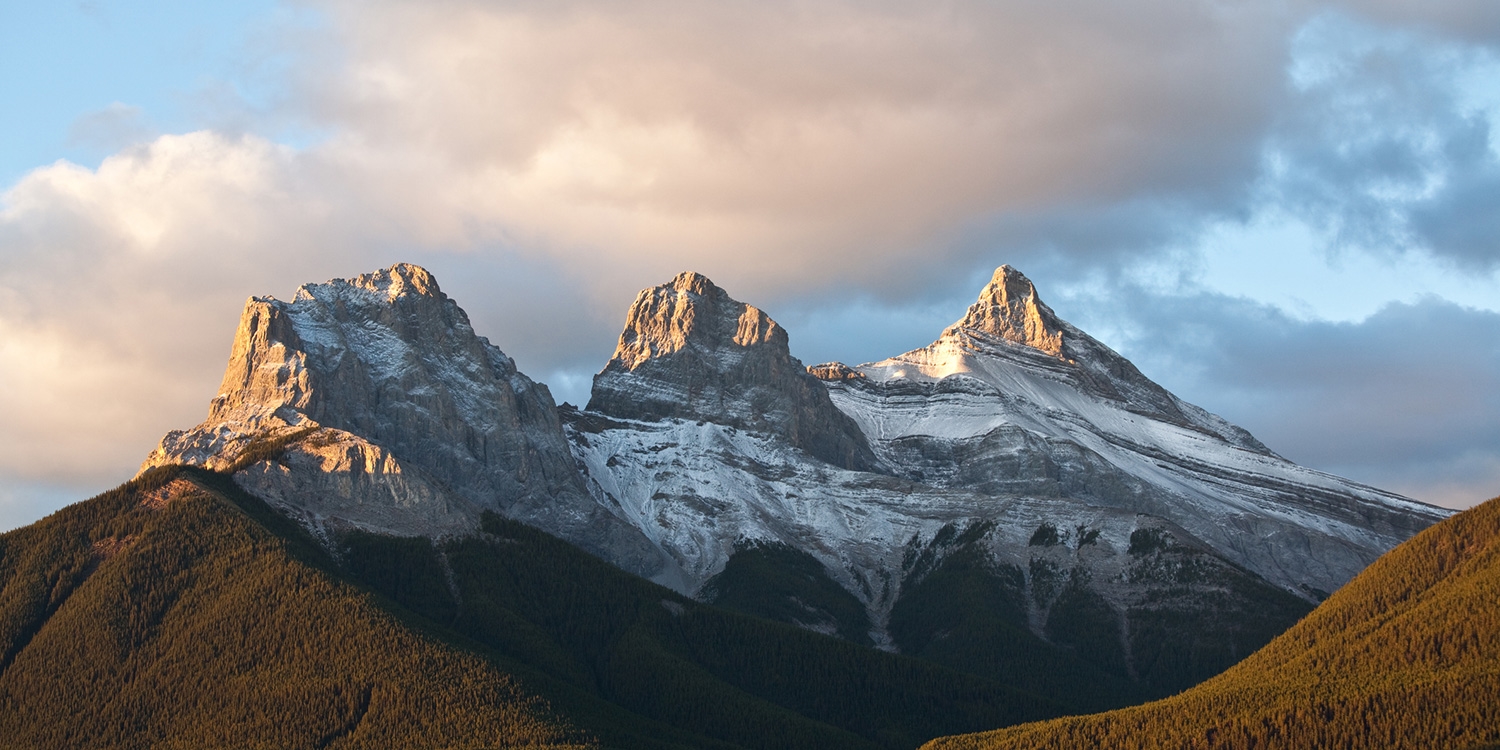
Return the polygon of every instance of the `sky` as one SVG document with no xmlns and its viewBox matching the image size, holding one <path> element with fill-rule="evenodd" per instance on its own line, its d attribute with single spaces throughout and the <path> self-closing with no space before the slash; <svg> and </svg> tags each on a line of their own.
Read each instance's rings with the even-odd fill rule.
<svg viewBox="0 0 1500 750">
<path fill-rule="evenodd" d="M 707 3 L 670 0 L 181 2 L 158 0 L 34 3 L 0 0 L 0 462 L 0 529 L 15 528 L 128 479 L 164 433 L 200 422 L 217 387 L 246 297 L 290 298 L 299 284 L 357 275 L 401 261 L 426 265 L 487 337 L 563 401 L 586 403 L 591 376 L 607 361 L 635 293 L 693 269 L 780 321 L 803 362 L 872 362 L 927 344 L 963 313 L 998 264 L 1022 269 L 1056 313 L 1113 347 L 1174 393 L 1237 423 L 1292 461 L 1447 507 L 1463 508 L 1500 494 L 1500 5 L 1491 0 L 937 1 L 767 0 Z"/>
</svg>

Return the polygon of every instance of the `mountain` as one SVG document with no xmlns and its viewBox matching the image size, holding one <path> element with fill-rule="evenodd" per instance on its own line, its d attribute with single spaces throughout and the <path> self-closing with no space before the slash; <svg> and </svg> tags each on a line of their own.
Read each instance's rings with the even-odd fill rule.
<svg viewBox="0 0 1500 750">
<path fill-rule="evenodd" d="M 631 306 L 615 353 L 599 374 L 587 409 L 556 408 L 546 388 L 519 373 L 510 359 L 474 332 L 463 312 L 423 269 L 400 263 L 382 272 L 301 287 L 291 302 L 252 297 L 240 324 L 223 384 L 202 425 L 168 435 L 142 468 L 187 464 L 223 471 L 241 488 L 303 524 L 331 551 L 352 532 L 457 540 L 482 532 L 486 512 L 539 528 L 629 571 L 701 600 L 945 665 L 1077 709 L 1098 710 L 1175 692 L 1223 670 L 1283 631 L 1369 560 L 1444 514 L 1437 509 L 1296 466 L 1274 455 L 1246 432 L 1170 395 L 1116 353 L 1056 317 L 1022 274 L 1003 266 L 965 317 L 928 348 L 857 368 L 835 363 L 807 368 L 790 354 L 787 332 L 765 313 L 691 272 L 642 292 Z"/>
<path fill-rule="evenodd" d="M 1151 704 L 1090 716 L 1065 718 L 983 734 L 942 739 L 925 746 L 933 750 L 1106 747 L 1125 750 L 1170 747 L 1215 748 L 1277 747 L 1500 748 L 1500 591 L 1500 497 L 1430 527 L 1375 562 L 1294 627 L 1227 672 L 1180 695 Z"/>
<path fill-rule="evenodd" d="M 466 315 L 425 269 L 400 264 L 352 279 L 300 286 L 291 302 L 256 296 L 246 303 L 222 383 L 204 422 L 191 430 L 169 432 L 141 468 L 182 464 L 221 469 L 234 466 L 238 484 L 323 534 L 346 529 L 439 536 L 472 532 L 486 509 L 532 523 L 638 574 L 652 577 L 670 563 L 637 530 L 596 504 L 588 495 L 575 468 L 549 389 L 518 372 L 512 359 L 475 333 Z M 246 447 L 269 436 L 286 439 L 291 449 L 281 464 L 241 460 Z"/>
<path fill-rule="evenodd" d="M 239 487 L 229 474 L 192 467 L 153 468 L 125 485 L 0 538 L 0 746 L 33 748 L 240 747 L 330 748 L 477 747 L 596 748 L 907 748 L 938 735 L 1060 715 L 1068 708 L 982 679 L 797 629 L 705 606 L 619 570 L 534 528 L 484 512 L 474 532 L 439 540 L 339 529 L 319 538 Z M 295 447 L 272 438 L 245 449 L 272 467 L 293 456 Z"/>
<path fill-rule="evenodd" d="M 988 494 L 1021 494 L 1060 497 L 1167 518 L 1234 562 L 1287 589 L 1315 597 L 1325 596 L 1396 544 L 1448 514 L 1442 510 L 1291 463 L 1273 453 L 1243 429 L 1178 398 L 1144 376 L 1129 361 L 1055 315 L 1024 274 L 1002 265 L 961 320 L 946 329 L 932 345 L 885 360 L 849 368 L 833 363 L 817 370 L 844 372 L 828 382 L 833 401 L 860 424 L 881 457 L 905 476 L 934 486 L 972 489 Z"/>
</svg>

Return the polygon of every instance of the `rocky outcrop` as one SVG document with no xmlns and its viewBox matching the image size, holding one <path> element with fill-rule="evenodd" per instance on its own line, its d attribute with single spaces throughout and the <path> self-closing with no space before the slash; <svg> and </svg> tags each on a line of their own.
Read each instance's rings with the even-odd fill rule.
<svg viewBox="0 0 1500 750">
<path fill-rule="evenodd" d="M 595 378 L 588 410 L 623 419 L 646 420 L 677 419 L 712 422 L 783 438 L 796 447 L 837 467 L 875 471 L 879 465 L 859 428 L 832 404 L 823 385 L 790 353 L 786 331 L 761 310 L 738 301 L 700 274 L 685 272 L 668 283 L 642 291 L 631 306 L 617 348 L 605 368 Z"/>
<path fill-rule="evenodd" d="M 865 375 L 841 362 L 829 362 L 816 365 L 808 366 L 807 371 L 812 375 L 820 380 L 829 381 L 843 381 L 853 379 L 861 379 Z"/>
<path fill-rule="evenodd" d="M 441 292 L 435 279 L 419 266 L 399 264 L 373 274 L 300 287 L 291 303 L 261 296 L 247 301 L 219 394 L 212 400 L 207 420 L 193 430 L 169 432 L 142 468 L 175 462 L 238 469 L 236 481 L 311 523 L 407 534 L 449 534 L 476 527 L 479 512 L 490 510 L 537 525 L 648 577 L 661 572 L 664 559 L 635 529 L 592 501 L 580 481 L 549 390 L 518 372 L 512 360 L 474 331 L 461 307 Z M 244 453 L 278 438 L 287 444 L 274 460 L 243 461 Z"/>
</svg>

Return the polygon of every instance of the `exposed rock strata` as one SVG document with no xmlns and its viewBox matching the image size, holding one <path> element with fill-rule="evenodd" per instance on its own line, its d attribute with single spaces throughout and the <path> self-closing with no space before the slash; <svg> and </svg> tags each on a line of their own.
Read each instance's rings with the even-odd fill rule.
<svg viewBox="0 0 1500 750">
<path fill-rule="evenodd" d="M 642 420 L 678 419 L 703 420 L 782 437 L 792 445 L 839 467 L 873 471 L 879 466 L 859 428 L 830 402 L 826 389 L 790 354 L 786 331 L 761 310 L 733 299 L 704 276 L 686 271 L 668 283 L 642 291 L 631 306 L 619 343 L 610 361 L 595 378 L 588 409 L 618 418 Z"/>
</svg>

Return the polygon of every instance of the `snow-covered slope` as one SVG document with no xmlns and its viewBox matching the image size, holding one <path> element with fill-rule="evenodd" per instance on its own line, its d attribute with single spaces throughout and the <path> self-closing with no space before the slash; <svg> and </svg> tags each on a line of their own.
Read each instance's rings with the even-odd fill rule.
<svg viewBox="0 0 1500 750">
<path fill-rule="evenodd" d="M 965 316 L 929 346 L 890 359 L 849 368 L 826 364 L 813 371 L 839 374 L 827 380 L 834 403 L 858 422 L 879 454 L 903 475 L 939 487 L 1052 496 L 1161 516 L 1181 526 L 1230 559 L 1293 591 L 1331 592 L 1387 550 L 1448 513 L 1402 497 L 1293 464 L 1271 452 L 1241 428 L 1171 395 L 1112 350 L 1055 316 L 1023 274 L 1003 265 Z"/>
<path fill-rule="evenodd" d="M 596 498 L 630 520 L 681 566 L 679 579 L 661 581 L 689 593 L 697 592 L 747 541 L 779 543 L 810 554 L 822 564 L 830 577 L 867 606 L 876 642 L 893 646 L 885 624 L 905 589 L 914 584 L 914 562 L 922 553 L 942 555 L 943 542 L 972 530 L 971 539 L 995 570 L 1009 570 L 1028 582 L 1039 565 L 1067 580 L 1074 575 L 1122 614 L 1140 607 L 1170 607 L 1191 612 L 1194 603 L 1162 603 L 1166 582 L 1180 591 L 1222 589 L 1222 580 L 1164 582 L 1139 573 L 1153 562 L 1131 554 L 1133 536 L 1145 530 L 1158 531 L 1221 576 L 1246 577 L 1183 529 L 1160 518 L 1115 508 L 1020 495 L 993 496 L 958 488 L 939 488 L 898 477 L 838 468 L 817 459 L 775 437 L 710 422 L 669 419 L 649 421 L 617 420 L 584 411 L 563 416 L 584 476 Z M 1030 624 L 1040 634 L 1058 592 L 1027 589 Z M 1059 534 L 1042 543 L 1033 540 L 1048 528 Z"/>
</svg>

